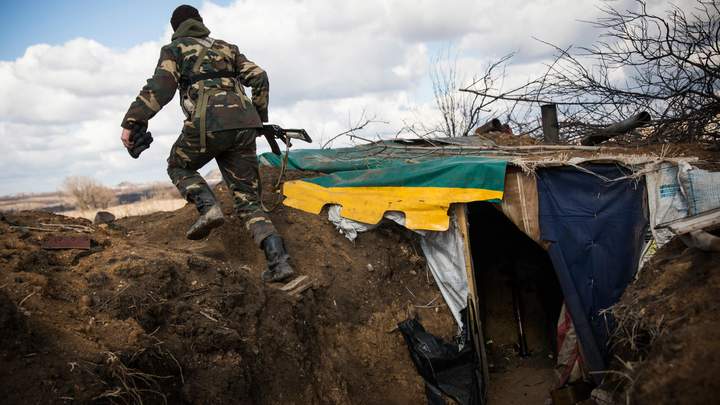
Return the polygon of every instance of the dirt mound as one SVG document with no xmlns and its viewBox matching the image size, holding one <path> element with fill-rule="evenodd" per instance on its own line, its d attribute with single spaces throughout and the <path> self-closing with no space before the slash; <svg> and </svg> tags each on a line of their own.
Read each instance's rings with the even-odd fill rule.
<svg viewBox="0 0 720 405">
<path fill-rule="evenodd" d="M 414 235 L 391 223 L 362 235 L 353 243 L 341 236 L 326 219 L 281 206 L 271 216 L 285 239 L 298 274 L 309 276 L 314 286 L 296 297 L 259 281 L 265 259 L 235 218 L 204 240 L 195 242 L 184 239 L 184 232 L 197 215 L 189 205 L 177 211 L 124 219 L 86 234 L 93 241 L 91 250 L 44 250 L 41 246 L 48 233 L 32 229 L 44 223 L 90 225 L 88 221 L 38 212 L 22 212 L 0 217 L 0 391 L 4 403 L 195 403 L 403 403 L 424 401 L 423 385 L 410 360 L 404 342 L 394 325 L 416 311 L 431 332 L 449 339 L 456 328 L 447 307 L 437 305 L 439 293 L 427 271 Z M 232 210 L 225 189 L 219 191 L 226 214 Z M 81 234 L 66 229 L 55 233 L 74 237 Z M 268 185 L 275 171 L 267 171 L 264 181 Z"/>
<path fill-rule="evenodd" d="M 639 275 L 639 280 L 630 286 L 614 309 L 619 327 L 614 338 L 614 350 L 618 360 L 615 371 L 623 376 L 620 381 L 627 395 L 637 404 L 687 404 L 714 403 L 720 386 L 717 376 L 720 372 L 720 319 L 718 315 L 720 302 L 720 255 L 685 247 L 681 241 L 675 239 L 659 250 Z"/>
<path fill-rule="evenodd" d="M 534 145 L 541 144 L 541 141 L 533 138 L 527 135 L 515 135 L 511 133 L 502 132 L 496 131 L 488 132 L 480 134 L 476 133 L 477 136 L 484 137 L 489 139 L 493 141 L 498 145 L 509 146 L 521 146 Z"/>
</svg>

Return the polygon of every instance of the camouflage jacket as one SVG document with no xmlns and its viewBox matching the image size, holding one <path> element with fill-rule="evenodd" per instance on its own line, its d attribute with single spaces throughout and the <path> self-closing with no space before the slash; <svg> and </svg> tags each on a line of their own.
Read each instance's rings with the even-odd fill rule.
<svg viewBox="0 0 720 405">
<path fill-rule="evenodd" d="M 260 127 L 267 119 L 269 84 L 265 71 L 241 54 L 236 45 L 208 37 L 209 31 L 201 22 L 191 19 L 182 23 L 172 37 L 172 42 L 161 49 L 160 57 L 153 76 L 149 79 L 125 115 L 121 127 L 131 129 L 133 122 L 147 122 L 165 105 L 173 99 L 176 89 L 180 88 L 180 104 L 187 118 L 184 123 L 185 129 L 196 129 L 202 132 L 241 128 L 249 128 Z M 246 97 L 244 86 L 252 88 L 252 100 Z M 225 77 L 211 77 L 218 74 Z"/>
</svg>

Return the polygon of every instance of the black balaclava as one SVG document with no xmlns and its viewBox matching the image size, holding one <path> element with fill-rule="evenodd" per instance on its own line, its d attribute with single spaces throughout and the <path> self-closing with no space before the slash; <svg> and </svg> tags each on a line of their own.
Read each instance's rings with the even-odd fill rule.
<svg viewBox="0 0 720 405">
<path fill-rule="evenodd" d="M 203 21 L 200 15 L 198 10 L 192 6 L 188 5 L 181 5 L 175 9 L 172 15 L 171 20 L 171 25 L 174 31 L 177 31 L 177 29 L 182 23 L 188 19 L 193 19 L 201 22 Z"/>
</svg>

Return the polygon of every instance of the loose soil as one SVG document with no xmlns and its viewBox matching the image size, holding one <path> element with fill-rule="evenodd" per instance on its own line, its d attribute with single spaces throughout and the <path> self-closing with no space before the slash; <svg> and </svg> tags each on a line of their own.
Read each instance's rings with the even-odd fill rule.
<svg viewBox="0 0 720 405">
<path fill-rule="evenodd" d="M 638 280 L 628 288 L 614 310 L 620 326 L 614 338 L 616 359 L 614 374 L 621 376 L 608 385 L 609 390 L 619 389 L 624 391 L 617 396 L 624 402 L 627 396 L 634 404 L 703 404 L 716 403 L 720 384 L 720 317 L 720 254 L 707 252 L 687 247 L 677 238 L 660 249 L 641 272 Z"/>
<path fill-rule="evenodd" d="M 543 144 L 540 140 L 538 140 L 527 135 L 516 135 L 503 132 L 493 131 L 490 132 L 479 134 L 476 133 L 476 136 L 484 137 L 489 139 L 499 145 L 512 146 L 523 146 Z"/>
<path fill-rule="evenodd" d="M 90 225 L 90 221 L 39 212 L 21 212 L 0 216 L 0 401 L 9 404 L 126 403 L 213 404 L 404 404 L 425 402 L 424 387 L 409 358 L 405 344 L 394 325 L 415 313 L 429 331 L 449 340 L 457 329 L 447 308 L 440 303 L 439 292 L 427 270 L 414 235 L 391 223 L 359 236 L 354 244 L 341 236 L 325 218 L 281 206 L 270 215 L 286 241 L 297 273 L 311 277 L 314 286 L 296 298 L 260 281 L 265 258 L 235 218 L 202 241 L 187 241 L 183 233 L 198 215 L 188 206 L 175 211 L 125 218 L 107 226 L 94 226 L 91 250 L 44 250 L 40 246 L 49 233 L 27 229 L 44 223 Z M 624 390 L 636 404 L 713 403 L 720 384 L 716 376 L 720 373 L 720 256 L 688 248 L 676 240 L 659 250 L 614 309 L 621 327 L 614 338 L 614 351 L 622 362 L 615 363 L 616 380 L 609 390 Z M 548 350 L 536 350 L 530 359 L 518 359 L 510 341 L 497 341 L 490 350 L 492 367 L 489 397 L 491 404 L 542 403 L 553 380 Z M 223 186 L 217 190 L 227 215 L 232 209 Z M 277 172 L 264 170 L 264 183 L 270 185 Z M 60 231 L 60 235 L 81 236 L 78 232 Z M 275 198 L 266 186 L 267 199 Z"/>
<path fill-rule="evenodd" d="M 589 158 L 603 154 L 632 155 L 647 155 L 670 158 L 698 158 L 691 164 L 703 169 L 713 171 L 720 171 L 720 147 L 718 143 L 713 144 L 703 143 L 677 143 L 673 144 L 638 142 L 631 137 L 622 137 L 602 143 L 596 146 L 609 148 L 598 152 L 593 152 L 574 150 L 562 152 L 569 157 L 580 157 Z M 499 145 L 508 146 L 523 146 L 542 145 L 543 141 L 526 135 L 516 135 L 500 132 L 490 132 L 478 135 L 489 139 Z"/>
<path fill-rule="evenodd" d="M 179 210 L 123 219 L 107 226 L 94 227 L 92 250 L 43 250 L 40 246 L 49 233 L 25 229 L 42 223 L 91 225 L 88 221 L 40 212 L 20 212 L 0 217 L 0 397 L 5 404 L 122 403 L 217 404 L 221 403 L 286 404 L 403 404 L 424 402 L 424 384 L 412 365 L 404 342 L 395 325 L 415 313 L 430 332 L 449 340 L 457 329 L 446 306 L 423 308 L 430 302 L 442 302 L 412 233 L 390 223 L 362 235 L 353 243 L 341 236 L 325 218 L 281 206 L 270 215 L 286 242 L 297 272 L 313 279 L 313 287 L 296 298 L 260 281 L 265 259 L 237 220 L 232 219 L 203 241 L 187 241 L 183 234 L 196 217 L 193 207 L 187 206 Z M 227 215 L 232 209 L 223 186 L 217 190 Z M 269 184 L 276 171 L 265 170 L 264 183 Z M 61 235 L 80 236 L 77 232 L 61 231 Z"/>
</svg>

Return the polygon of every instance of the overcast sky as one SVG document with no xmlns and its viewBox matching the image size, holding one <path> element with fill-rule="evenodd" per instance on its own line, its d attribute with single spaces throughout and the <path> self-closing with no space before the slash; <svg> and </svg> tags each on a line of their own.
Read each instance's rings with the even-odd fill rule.
<svg viewBox="0 0 720 405">
<path fill-rule="evenodd" d="M 427 69 L 438 52 L 449 48 L 458 55 L 460 70 L 467 78 L 481 71 L 487 63 L 510 52 L 517 52 L 511 78 L 518 81 L 540 72 L 551 51 L 531 38 L 536 37 L 562 46 L 592 42 L 597 34 L 584 21 L 599 15 L 597 0 L 558 0 L 536 1 L 514 0 L 243 0 L 239 1 L 187 2 L 198 7 L 213 37 L 235 43 L 247 56 L 268 71 L 271 85 L 270 121 L 287 127 L 305 127 L 318 142 L 348 128 L 348 122 L 359 119 L 362 111 L 388 123 L 369 127 L 369 134 L 388 133 L 406 123 L 435 120 Z M 0 30 L 0 138 L 4 152 L 0 161 L 0 194 L 55 190 L 67 175 L 88 175 L 110 186 L 123 181 L 141 182 L 167 179 L 165 159 L 182 126 L 182 114 L 175 98 L 149 124 L 156 141 L 138 160 L 132 160 L 119 142 L 120 120 L 148 76 L 152 74 L 161 46 L 170 40 L 169 16 L 179 3 L 166 1 L 54 1 L 4 0 L 0 6 L 4 18 Z M 268 150 L 263 140 L 259 140 L 260 151 Z"/>
</svg>

